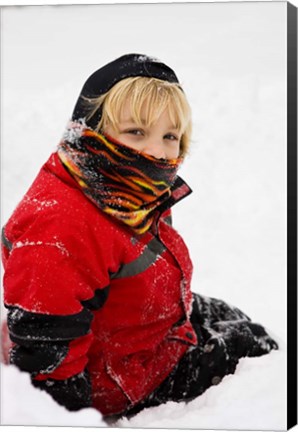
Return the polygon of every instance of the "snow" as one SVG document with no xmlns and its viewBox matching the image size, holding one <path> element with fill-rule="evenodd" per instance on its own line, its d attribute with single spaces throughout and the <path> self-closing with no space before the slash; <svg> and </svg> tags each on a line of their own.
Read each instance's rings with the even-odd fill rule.
<svg viewBox="0 0 298 432">
<path fill-rule="evenodd" d="M 49 242 L 35 241 L 37 242 L 31 241 L 19 241 L 14 244 L 14 249 L 31 246 L 49 246 L 54 247 L 59 249 L 62 253 L 63 254 L 68 256 L 69 254 L 69 252 L 65 246 L 60 242 L 54 242 L 56 243 Z"/>
<path fill-rule="evenodd" d="M 31 385 L 28 373 L 21 372 L 14 366 L 1 366 L 1 390 L 2 398 L 1 415 L 1 425 L 24 425 L 47 426 L 70 426 L 74 425 L 85 426 L 105 427 L 107 423 L 103 422 L 101 414 L 92 408 L 84 409 L 79 412 L 70 412 L 63 407 L 59 405 L 45 392 L 35 388 Z"/>
<path fill-rule="evenodd" d="M 286 127 L 286 44 L 285 19 L 286 3 L 243 2 L 220 4 L 125 5 L 7 8 L 2 11 L 2 160 L 2 207 L 1 221 L 3 225 L 33 180 L 41 166 L 60 141 L 84 80 L 98 67 L 125 53 L 138 52 L 156 56 L 173 68 L 180 79 L 193 109 L 194 124 L 192 150 L 179 172 L 195 192 L 173 208 L 174 225 L 186 240 L 194 264 L 193 291 L 209 296 L 221 298 L 237 306 L 258 322 L 263 324 L 280 345 L 280 350 L 259 358 L 246 358 L 241 361 L 234 375 L 225 377 L 223 381 L 190 403 L 172 403 L 145 410 L 131 419 L 122 419 L 108 427 L 158 428 L 286 430 Z M 46 394 L 32 387 L 27 375 L 10 366 L 1 365 L 1 425 L 107 426 L 99 413 L 92 409 L 71 413 L 58 405 Z M 1 305 L 2 318 L 6 314 Z"/>
<path fill-rule="evenodd" d="M 139 62 L 144 62 L 148 61 L 153 62 L 160 62 L 160 59 L 157 59 L 157 58 L 145 55 L 140 55 L 135 59 Z"/>
<path fill-rule="evenodd" d="M 266 357 L 241 360 L 236 375 L 226 376 L 218 386 L 214 386 L 207 390 L 203 395 L 189 403 L 180 403 L 170 402 L 163 406 L 146 409 L 130 420 L 124 419 L 118 421 L 114 426 L 123 427 L 141 427 L 156 428 L 163 427 L 176 429 L 181 428 L 186 429 L 190 428 L 203 429 L 222 429 L 224 424 L 224 429 L 242 429 L 244 425 L 247 430 L 275 430 L 283 424 L 283 416 L 278 398 L 273 401 L 265 397 L 272 391 L 275 395 L 279 391 L 281 383 L 275 378 L 280 374 L 280 369 L 285 367 L 283 354 L 279 352 L 274 352 Z M 251 386 L 252 382 L 258 382 L 258 386 Z M 226 415 L 231 412 L 231 407 L 233 407 L 233 415 Z M 251 414 L 253 404 L 253 416 Z"/>
</svg>

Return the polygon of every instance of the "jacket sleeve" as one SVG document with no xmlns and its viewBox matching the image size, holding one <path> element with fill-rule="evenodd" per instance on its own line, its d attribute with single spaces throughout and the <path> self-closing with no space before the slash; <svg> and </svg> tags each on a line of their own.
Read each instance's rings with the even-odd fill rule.
<svg viewBox="0 0 298 432">
<path fill-rule="evenodd" d="M 12 243 L 5 265 L 4 282 L 4 301 L 8 311 L 7 321 L 10 338 L 14 344 L 10 352 L 10 362 L 22 370 L 30 373 L 35 386 L 45 389 L 59 403 L 71 410 L 76 410 L 91 405 L 91 385 L 87 370 L 88 353 L 93 337 L 91 329 L 93 310 L 103 306 L 108 295 L 108 275 L 95 275 L 88 266 L 88 262 L 79 262 L 80 253 L 75 255 L 59 242 L 27 240 Z"/>
</svg>

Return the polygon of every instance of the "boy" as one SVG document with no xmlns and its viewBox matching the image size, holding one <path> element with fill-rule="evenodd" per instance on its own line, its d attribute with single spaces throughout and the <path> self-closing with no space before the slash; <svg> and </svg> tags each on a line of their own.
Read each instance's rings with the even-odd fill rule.
<svg viewBox="0 0 298 432">
<path fill-rule="evenodd" d="M 252 323 L 245 314 L 221 301 L 192 294 L 190 289 L 192 265 L 185 243 L 171 225 L 171 207 L 192 191 L 176 173 L 188 150 L 191 131 L 191 112 L 184 93 L 173 70 L 157 60 L 143 55 L 131 54 L 121 57 L 98 70 L 86 81 L 74 110 L 71 121 L 57 150 L 45 164 L 31 187 L 3 229 L 4 301 L 8 311 L 8 328 L 11 341 L 10 362 L 31 374 L 33 384 L 51 394 L 56 401 L 73 411 L 91 405 L 106 415 L 134 413 L 146 406 L 152 406 L 171 400 L 187 400 L 197 396 L 235 370 L 239 357 L 265 354 L 277 346 L 260 325 Z"/>
</svg>

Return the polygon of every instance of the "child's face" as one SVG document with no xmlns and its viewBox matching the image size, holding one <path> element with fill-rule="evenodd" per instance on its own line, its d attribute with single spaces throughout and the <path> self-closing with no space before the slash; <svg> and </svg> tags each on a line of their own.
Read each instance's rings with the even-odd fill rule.
<svg viewBox="0 0 298 432">
<path fill-rule="evenodd" d="M 124 106 L 117 130 L 111 125 L 107 126 L 104 131 L 113 138 L 130 147 L 137 150 L 159 159 L 174 159 L 179 157 L 180 148 L 181 134 L 172 122 L 166 109 L 152 126 L 140 126 L 134 122 L 131 113 L 129 100 Z"/>
</svg>

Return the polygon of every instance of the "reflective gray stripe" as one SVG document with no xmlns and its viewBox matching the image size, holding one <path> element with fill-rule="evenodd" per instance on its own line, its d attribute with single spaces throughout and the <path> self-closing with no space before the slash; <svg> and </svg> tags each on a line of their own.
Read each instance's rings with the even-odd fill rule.
<svg viewBox="0 0 298 432">
<path fill-rule="evenodd" d="M 172 216 L 170 215 L 166 217 L 165 216 L 164 220 L 168 225 L 172 226 Z"/>
<path fill-rule="evenodd" d="M 143 272 L 151 266 L 163 252 L 166 249 L 164 245 L 155 238 L 154 237 L 147 245 L 138 258 L 131 262 L 122 266 L 119 271 L 111 275 L 111 279 L 117 279 L 127 277 L 131 277 Z"/>
<path fill-rule="evenodd" d="M 3 245 L 10 251 L 12 250 L 13 244 L 6 238 L 4 229 L 5 227 L 2 228 L 1 236 L 1 240 Z"/>
</svg>

